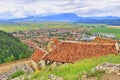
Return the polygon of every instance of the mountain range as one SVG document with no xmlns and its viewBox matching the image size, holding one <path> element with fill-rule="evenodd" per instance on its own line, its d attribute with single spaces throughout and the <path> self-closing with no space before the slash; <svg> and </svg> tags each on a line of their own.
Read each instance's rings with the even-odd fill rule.
<svg viewBox="0 0 120 80">
<path fill-rule="evenodd" d="M 43 16 L 38 15 L 40 16 L 31 16 L 23 18 L 10 19 L 4 20 L 2 20 L 1 18 L 0 23 L 5 23 L 20 22 L 34 22 L 49 21 L 64 22 L 68 22 L 81 23 L 88 23 L 97 24 L 101 24 L 116 25 L 120 25 L 120 17 L 115 16 L 111 16 L 99 17 L 81 17 L 73 13 L 60 13 L 62 14 L 58 14 Z"/>
</svg>

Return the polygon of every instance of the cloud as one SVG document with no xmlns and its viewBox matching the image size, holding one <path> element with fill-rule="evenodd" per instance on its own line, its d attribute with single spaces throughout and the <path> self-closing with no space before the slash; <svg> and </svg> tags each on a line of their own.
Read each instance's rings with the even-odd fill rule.
<svg viewBox="0 0 120 80">
<path fill-rule="evenodd" d="M 80 16 L 120 16 L 119 13 L 120 15 L 120 1 L 118 0 L 0 0 L 0 19 L 18 18 L 22 18 L 24 17 L 37 15 L 42 16 L 51 14 L 66 13 L 75 13 Z"/>
</svg>

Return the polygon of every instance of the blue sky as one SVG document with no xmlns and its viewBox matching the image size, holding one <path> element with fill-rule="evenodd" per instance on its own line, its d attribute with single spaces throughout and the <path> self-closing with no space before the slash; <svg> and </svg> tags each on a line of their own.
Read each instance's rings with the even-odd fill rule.
<svg viewBox="0 0 120 80">
<path fill-rule="evenodd" d="M 29 16 L 39 15 L 41 16 L 54 14 L 65 13 L 75 13 L 79 16 L 86 16 L 84 17 L 89 16 L 89 17 L 94 16 L 120 16 L 120 0 L 0 0 L 0 19 L 4 19 L 17 18 L 23 18 Z"/>
</svg>

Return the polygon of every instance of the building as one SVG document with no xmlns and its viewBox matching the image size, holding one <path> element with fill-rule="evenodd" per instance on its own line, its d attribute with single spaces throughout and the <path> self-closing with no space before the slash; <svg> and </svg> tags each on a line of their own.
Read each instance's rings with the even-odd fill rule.
<svg viewBox="0 0 120 80">
<path fill-rule="evenodd" d="M 97 36 L 85 36 L 81 38 L 80 41 L 89 42 L 93 41 L 96 37 Z"/>
<path fill-rule="evenodd" d="M 95 42 L 86 42 L 70 41 L 56 41 L 59 42 L 56 47 L 55 47 L 49 52 L 41 50 L 42 49 L 35 50 L 34 54 L 31 56 L 31 60 L 32 60 L 34 64 L 40 63 L 40 65 L 44 64 L 45 65 L 56 63 L 74 63 L 76 61 L 81 60 L 86 58 L 97 57 L 106 55 L 113 54 L 117 55 L 118 51 L 118 47 L 114 41 L 112 43 L 112 40 L 104 39 L 105 42 L 101 41 L 100 43 L 99 39 L 97 43 L 96 40 L 99 38 L 97 38 L 93 41 Z M 107 43 L 106 41 L 108 40 L 109 42 Z M 100 39 L 102 40 L 101 37 Z M 42 64 L 41 62 L 42 60 Z"/>
<path fill-rule="evenodd" d="M 110 39 L 108 38 L 97 37 L 91 42 L 98 43 L 102 43 L 100 44 L 106 43 L 111 44 L 115 44 L 117 51 L 119 51 L 119 44 L 117 40 Z"/>
</svg>

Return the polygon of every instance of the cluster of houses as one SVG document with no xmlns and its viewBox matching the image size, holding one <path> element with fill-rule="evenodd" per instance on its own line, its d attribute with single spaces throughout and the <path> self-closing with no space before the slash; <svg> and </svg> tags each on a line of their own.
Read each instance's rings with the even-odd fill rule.
<svg viewBox="0 0 120 80">
<path fill-rule="evenodd" d="M 12 35 L 19 38 L 20 40 L 28 45 L 31 50 L 33 50 L 37 47 L 38 47 L 42 48 L 47 49 L 47 45 L 50 40 L 55 37 L 56 37 L 60 40 L 66 40 L 75 41 L 79 41 L 90 42 L 96 38 L 96 36 L 107 38 L 116 39 L 116 36 L 114 34 L 100 33 L 96 32 L 98 33 L 93 33 L 89 35 L 90 34 L 85 34 L 90 31 L 84 30 L 80 30 L 68 28 L 43 28 L 45 29 L 31 30 L 25 31 L 13 32 Z"/>
<path fill-rule="evenodd" d="M 88 32 L 85 30 L 80 30 L 68 28 L 46 28 L 42 29 L 35 30 L 21 31 L 12 33 L 13 36 L 17 37 L 23 42 L 27 44 L 32 48 L 32 47 L 35 48 L 37 46 L 41 48 L 45 48 L 47 43 L 49 42 L 51 38 L 56 37 L 61 40 L 72 40 L 72 41 L 76 40 L 82 36 L 85 32 Z"/>
<path fill-rule="evenodd" d="M 32 63 L 35 69 L 38 69 L 42 67 L 43 66 L 53 64 L 57 64 L 55 65 L 60 64 L 69 63 L 73 63 L 79 60 L 81 60 L 87 58 L 96 57 L 103 56 L 111 54 L 113 54 L 117 55 L 120 51 L 119 44 L 118 46 L 118 41 L 106 38 L 96 37 L 93 41 L 89 42 L 73 41 L 67 41 L 67 40 L 65 41 L 59 40 L 56 38 L 52 39 L 53 45 L 52 43 L 51 47 L 49 51 L 44 50 L 40 48 L 37 48 L 32 55 L 31 58 Z"/>
</svg>

